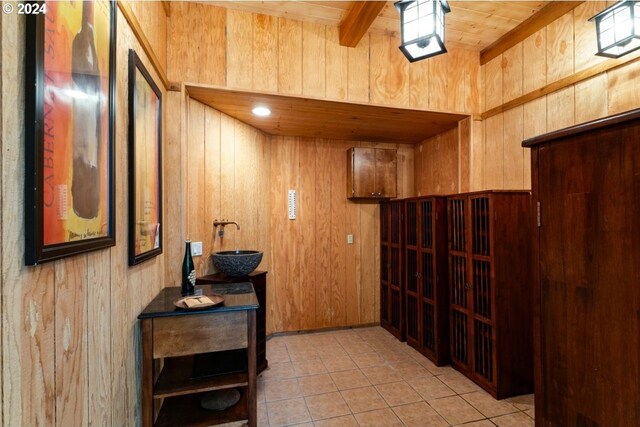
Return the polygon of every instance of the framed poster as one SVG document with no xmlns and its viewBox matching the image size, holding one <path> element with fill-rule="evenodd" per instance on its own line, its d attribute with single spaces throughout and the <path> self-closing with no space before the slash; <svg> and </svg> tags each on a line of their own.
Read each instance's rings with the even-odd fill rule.
<svg viewBox="0 0 640 427">
<path fill-rule="evenodd" d="M 44 13 L 27 16 L 26 32 L 25 147 L 25 264 L 32 265 L 115 245 L 114 182 L 114 118 L 115 82 L 116 3 L 106 0 L 90 1 L 48 1 L 40 4 Z"/>
<path fill-rule="evenodd" d="M 156 256 L 162 253 L 162 158 L 161 154 L 162 140 L 162 96 L 158 87 L 134 50 L 129 50 L 129 57 L 129 214 L 129 265 L 134 265 Z"/>
</svg>

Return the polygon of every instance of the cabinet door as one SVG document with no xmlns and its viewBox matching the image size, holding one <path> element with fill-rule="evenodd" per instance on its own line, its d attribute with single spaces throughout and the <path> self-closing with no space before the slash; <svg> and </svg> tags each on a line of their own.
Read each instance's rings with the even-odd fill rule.
<svg viewBox="0 0 640 427">
<path fill-rule="evenodd" d="M 417 208 L 418 202 L 414 200 L 405 201 L 405 279 L 406 287 L 405 291 L 406 299 L 406 313 L 405 317 L 407 342 L 411 345 L 420 347 L 420 333 L 419 296 L 420 268 L 418 262 L 418 215 Z"/>
<path fill-rule="evenodd" d="M 419 205 L 420 239 L 419 257 L 420 297 L 421 335 L 421 346 L 432 352 L 436 358 L 436 339 L 437 341 L 436 318 L 435 283 L 436 281 L 434 264 L 435 262 L 435 251 L 433 235 L 434 223 L 434 199 L 420 200 Z"/>
<path fill-rule="evenodd" d="M 540 298 L 539 337 L 540 363 L 537 374 L 541 380 L 536 389 L 545 398 L 536 400 L 536 415 L 545 425 L 580 426 L 636 426 L 640 417 L 640 362 L 640 269 L 638 262 L 640 253 L 640 121 L 633 125 L 629 123 L 578 134 L 570 138 L 555 140 L 539 148 L 538 201 L 540 205 L 539 250 L 540 288 L 535 298 Z"/>
<path fill-rule="evenodd" d="M 475 196 L 470 198 L 471 212 L 470 218 L 471 244 L 471 259 L 469 276 L 471 280 L 471 301 L 470 308 L 473 313 L 473 371 L 481 380 L 491 384 L 495 384 L 496 359 L 495 354 L 495 327 L 493 319 L 494 309 L 493 305 L 495 292 L 491 265 L 491 230 L 492 226 L 491 217 L 491 199 L 487 196 Z"/>
<path fill-rule="evenodd" d="M 381 242 L 380 247 L 380 287 L 380 312 L 381 324 L 384 326 L 390 324 L 389 295 L 390 291 L 389 290 L 389 239 L 390 235 L 389 228 L 389 205 L 386 203 L 381 203 L 380 208 L 380 228 L 381 232 L 380 237 Z"/>
<path fill-rule="evenodd" d="M 467 197 L 451 198 L 448 203 L 449 253 L 450 308 L 451 312 L 450 327 L 451 339 L 451 358 L 453 363 L 458 366 L 467 369 L 471 364 L 469 339 L 470 331 L 469 325 L 471 314 L 469 307 L 469 280 L 467 276 L 467 225 L 466 220 L 468 215 L 467 210 Z"/>
<path fill-rule="evenodd" d="M 403 298 L 404 294 L 403 287 L 404 279 L 401 274 L 402 268 L 402 253 L 401 255 L 403 241 L 401 232 L 402 228 L 402 210 L 403 204 L 400 202 L 391 202 L 390 205 L 390 247 L 389 260 L 390 268 L 389 272 L 390 302 L 390 318 L 392 327 L 397 331 L 397 335 L 401 340 L 404 339 L 403 324 L 404 326 L 403 315 Z"/>
<path fill-rule="evenodd" d="M 386 149 L 375 149 L 375 189 L 373 190 L 377 195 L 377 197 L 384 197 L 393 198 L 397 196 L 397 154 L 396 150 Z"/>
<path fill-rule="evenodd" d="M 372 148 L 353 148 L 352 163 L 352 197 L 364 198 L 369 197 L 377 197 L 376 184 L 376 149 Z"/>
</svg>

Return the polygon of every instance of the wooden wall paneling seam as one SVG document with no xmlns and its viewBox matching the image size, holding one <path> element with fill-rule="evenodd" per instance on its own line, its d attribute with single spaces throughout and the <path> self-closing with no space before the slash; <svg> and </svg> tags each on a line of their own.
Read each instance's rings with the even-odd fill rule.
<svg viewBox="0 0 640 427">
<path fill-rule="evenodd" d="M 271 259 L 270 263 L 271 269 L 269 273 L 269 284 L 267 288 L 268 311 L 267 318 L 268 327 L 275 331 L 284 331 L 280 307 L 284 302 L 285 295 L 279 293 L 281 276 L 279 270 L 280 264 L 276 254 L 280 253 L 280 248 L 276 246 L 276 241 L 275 237 L 281 234 L 282 230 L 282 226 L 277 220 L 282 209 L 282 205 L 272 202 L 284 188 L 284 185 L 281 174 L 276 174 L 276 168 L 271 166 L 269 172 L 269 187 L 270 199 L 269 210 L 270 228 L 274 237 L 269 242 L 270 249 L 269 251 Z M 281 141 L 282 137 L 269 136 L 269 142 L 272 148 L 270 159 L 270 163 L 277 164 L 281 164 Z M 281 280 L 285 280 L 284 273 Z"/>
<path fill-rule="evenodd" d="M 221 146 L 220 157 L 221 161 L 220 172 L 220 177 L 221 199 L 220 204 L 219 219 L 224 219 L 230 221 L 238 221 L 235 217 L 236 207 L 236 199 L 234 196 L 236 189 L 236 159 L 236 120 L 225 114 L 221 114 Z M 217 241 L 221 249 L 228 249 L 237 248 L 238 230 L 234 226 L 229 226 L 224 228 L 224 236 L 220 237 L 219 235 L 214 236 L 215 241 Z M 242 224 L 240 224 L 241 229 L 242 231 Z"/>
<path fill-rule="evenodd" d="M 608 115 L 608 74 L 604 73 L 574 85 L 575 95 L 575 123 L 583 123 L 600 118 L 604 117 Z"/>
<path fill-rule="evenodd" d="M 54 280 L 55 292 L 55 347 L 56 353 L 55 362 L 56 426 L 84 425 L 88 424 L 88 395 L 87 384 L 88 376 L 87 341 L 85 336 L 87 325 L 87 254 L 61 260 L 55 262 L 55 276 Z"/>
<path fill-rule="evenodd" d="M 557 19 L 546 27 L 547 57 L 547 83 L 554 82 L 575 72 L 574 61 L 574 25 L 573 12 L 570 12 Z"/>
<path fill-rule="evenodd" d="M 298 94 L 302 94 L 302 88 L 303 84 L 302 79 L 302 66 L 303 30 L 302 22 L 288 20 L 283 18 L 278 18 L 278 25 L 278 92 L 283 93 Z"/>
<path fill-rule="evenodd" d="M 570 86 L 547 96 L 547 130 L 552 131 L 566 127 L 571 126 L 575 124 L 575 91 L 573 86 Z"/>
<path fill-rule="evenodd" d="M 472 118 L 468 118 L 459 122 L 458 131 L 458 184 L 457 188 L 458 192 L 469 192 L 471 183 L 472 153 L 472 128 L 473 122 Z"/>
<path fill-rule="evenodd" d="M 466 57 L 463 50 L 458 49 L 451 49 L 448 55 L 442 55 L 438 57 L 447 57 L 447 69 L 443 71 L 447 77 L 446 87 L 445 88 L 446 94 L 443 98 L 447 101 L 446 109 L 450 111 L 465 111 L 466 102 L 465 98 L 470 95 L 465 92 L 465 83 L 466 73 L 464 72 L 465 68 Z"/>
<path fill-rule="evenodd" d="M 369 102 L 370 98 L 370 37 L 368 32 L 360 42 L 357 47 L 348 49 L 347 93 L 347 97 L 350 101 Z"/>
<path fill-rule="evenodd" d="M 503 75 L 502 94 L 502 101 L 503 103 L 522 95 L 523 87 L 524 64 L 523 59 L 523 43 L 519 43 L 519 44 L 505 51 L 502 56 L 502 71 Z"/>
<path fill-rule="evenodd" d="M 445 111 L 449 108 L 448 95 L 450 89 L 448 80 L 450 60 L 449 55 L 441 55 L 430 58 L 426 61 L 428 66 L 428 73 L 429 77 L 428 81 L 429 89 L 429 109 L 434 110 L 440 110 Z M 460 75 L 457 72 L 451 74 Z"/>
<path fill-rule="evenodd" d="M 346 287 L 345 296 L 346 318 L 346 325 L 355 325 L 363 323 L 361 302 L 360 298 L 361 294 L 361 284 L 359 280 L 360 272 L 360 209 L 358 204 L 346 200 L 346 234 L 352 235 L 353 243 L 346 246 L 346 272 L 345 279 Z M 342 235 L 343 239 L 347 236 Z"/>
<path fill-rule="evenodd" d="M 254 59 L 253 44 L 254 37 L 253 28 L 253 15 L 245 12 L 237 11 L 230 9 L 226 9 L 226 84 L 231 87 L 244 88 L 253 88 L 253 63 Z"/>
<path fill-rule="evenodd" d="M 111 410 L 111 395 L 110 386 L 112 382 L 111 371 L 111 343 L 110 339 L 111 323 L 111 278 L 110 274 L 111 254 L 109 249 L 87 254 L 87 326 L 86 330 L 88 370 L 87 382 L 88 398 L 88 425 L 103 426 L 110 426 L 112 421 Z"/>
<path fill-rule="evenodd" d="M 607 58 L 595 55 L 597 48 L 597 35 L 595 29 L 595 23 L 588 20 L 593 16 L 605 9 L 607 5 L 607 1 L 586 1 L 573 10 L 574 30 L 574 56 L 575 72 L 579 71 L 601 62 L 607 61 Z"/>
<path fill-rule="evenodd" d="M 299 221 L 301 231 L 298 235 L 298 242 L 300 253 L 300 312 L 302 317 L 300 327 L 302 329 L 311 329 L 318 326 L 316 319 L 317 310 L 316 285 L 321 278 L 316 275 L 315 266 L 316 246 L 319 234 L 321 239 L 324 238 L 323 233 L 317 233 L 318 228 L 316 222 L 315 208 L 317 203 L 316 192 L 316 140 L 306 139 L 299 139 L 299 162 L 296 172 L 299 176 L 297 192 L 298 208 L 296 221 Z"/>
<path fill-rule="evenodd" d="M 276 92 L 278 89 L 278 44 L 279 40 L 278 35 L 278 19 L 268 15 L 254 14 L 253 31 L 253 88 L 258 90 L 271 91 Z"/>
<path fill-rule="evenodd" d="M 504 139 L 503 152 L 504 163 L 503 174 L 503 188 L 510 189 L 524 189 L 524 169 L 525 171 L 523 148 L 520 146 L 523 139 L 523 107 L 519 106 L 504 113 L 504 122 L 503 135 Z"/>
<path fill-rule="evenodd" d="M 615 114 L 635 108 L 640 107 L 640 91 L 637 90 L 637 83 L 640 77 L 640 62 L 635 61 L 624 68 L 617 68 L 612 70 L 607 73 L 608 115 Z M 636 55 L 640 56 L 636 51 Z"/>
<path fill-rule="evenodd" d="M 605 62 L 595 65 L 584 70 L 580 71 L 539 88 L 524 94 L 524 95 L 513 100 L 488 110 L 481 114 L 481 118 L 484 120 L 501 113 L 507 110 L 534 100 L 593 77 L 599 74 L 615 70 L 625 65 L 629 66 L 637 62 L 640 56 L 636 55 L 632 55 L 615 59 L 611 59 Z"/>
<path fill-rule="evenodd" d="M 481 51 L 480 58 L 481 65 L 485 64 L 499 55 L 508 49 L 516 45 L 537 31 L 542 28 L 571 11 L 580 5 L 584 1 L 553 1 L 510 31 L 505 34 L 499 39 L 491 45 Z"/>
<path fill-rule="evenodd" d="M 334 27 L 325 27 L 326 34 L 325 53 L 326 57 L 325 62 L 325 97 L 331 99 L 336 99 L 345 100 L 348 96 L 349 56 L 350 49 L 339 45 L 338 40 L 338 29 Z"/>
<path fill-rule="evenodd" d="M 346 178 L 346 172 L 345 155 L 348 145 L 341 141 L 327 141 L 329 148 L 328 164 L 338 166 L 329 168 L 325 165 L 325 169 L 331 169 L 330 178 L 330 224 L 331 230 L 330 235 L 331 249 L 330 253 L 331 265 L 330 271 L 331 283 L 331 326 L 346 326 L 346 308 L 345 304 L 346 282 L 346 234 L 345 230 L 346 224 L 346 204 L 350 202 L 345 198 L 344 189 Z"/>
<path fill-rule="evenodd" d="M 471 140 L 470 165 L 471 172 L 470 173 L 470 191 L 476 191 L 483 188 L 483 181 L 482 173 L 484 161 L 484 129 L 485 123 L 479 120 L 473 119 L 472 123 Z"/>
<path fill-rule="evenodd" d="M 504 189 L 504 160 L 503 156 L 504 150 L 504 113 L 493 117 L 486 120 L 485 126 L 484 147 L 485 151 L 484 156 L 485 162 L 483 184 L 486 188 L 495 189 Z M 489 166 L 489 160 L 492 163 Z"/>
<path fill-rule="evenodd" d="M 326 77 L 325 73 L 326 63 L 326 34 L 324 25 L 302 22 L 302 94 L 318 97 L 325 97 L 326 91 Z"/>
<path fill-rule="evenodd" d="M 320 140 L 316 142 L 316 185 L 315 189 L 316 199 L 315 216 L 316 230 L 320 230 L 322 234 L 316 238 L 316 256 L 315 271 L 316 277 L 323 279 L 316 291 L 316 325 L 331 325 L 332 318 L 331 295 L 331 277 L 329 273 L 332 269 L 331 258 L 331 235 L 332 231 L 331 212 L 331 171 L 326 167 L 326 163 L 330 161 L 330 149 L 326 141 Z M 344 198 L 344 186 L 341 186 L 341 193 Z"/>
<path fill-rule="evenodd" d="M 112 402 L 111 413 L 112 423 L 125 423 L 133 418 L 129 405 L 130 393 L 129 384 L 133 382 L 128 365 L 131 360 L 129 341 L 124 333 L 111 333 L 111 340 L 112 357 L 111 362 L 112 380 L 110 393 Z M 111 297 L 119 304 L 111 306 L 112 327 L 119 332 L 127 330 L 127 316 L 129 312 L 130 301 L 125 287 L 128 282 L 126 268 L 126 245 L 117 245 L 109 249 L 114 262 L 110 265 L 111 271 Z M 128 123 L 127 108 L 116 108 L 116 140 L 127 141 L 127 129 L 117 123 Z M 127 64 L 128 58 L 127 42 L 120 36 L 116 48 L 116 58 L 117 64 Z M 128 98 L 128 86 L 124 77 L 121 73 L 116 75 L 117 80 L 116 89 L 116 97 L 123 100 Z M 121 209 L 116 209 L 116 235 L 120 235 L 120 231 L 126 236 L 127 213 Z M 127 183 L 125 174 L 116 174 L 115 181 L 115 194 L 127 194 Z M 126 146 L 121 150 L 116 150 L 116 164 L 127 164 L 127 150 Z M 126 35 L 122 30 L 125 25 L 120 25 L 118 35 Z M 125 106 L 126 102 L 121 101 Z"/>
<path fill-rule="evenodd" d="M 136 37 L 147 55 L 153 67 L 156 71 L 162 83 L 166 90 L 179 91 L 179 83 L 171 82 L 168 79 L 165 69 L 158 59 L 154 51 L 137 18 L 133 12 L 129 3 L 129 0 L 118 0 L 117 3 L 123 15 L 129 24 Z"/>
<path fill-rule="evenodd" d="M 485 108 L 493 108 L 500 105 L 503 105 L 503 79 L 502 54 L 490 61 L 484 66 L 485 72 L 484 87 L 485 85 Z"/>
<path fill-rule="evenodd" d="M 519 95 L 519 97 L 534 90 L 546 85 L 547 79 L 547 70 L 546 27 L 526 38 L 522 43 L 523 52 L 522 59 L 522 91 Z"/>
<path fill-rule="evenodd" d="M 222 248 L 217 237 L 217 230 L 214 229 L 212 223 L 216 219 L 220 219 L 221 207 L 221 196 L 222 192 L 221 183 L 221 128 L 222 114 L 215 110 L 207 107 L 205 109 L 205 142 L 204 159 L 203 157 L 205 175 L 204 184 L 204 200 L 205 206 L 204 210 L 203 247 L 203 254 L 210 254 L 222 250 Z M 204 268 L 201 274 L 213 274 L 212 262 L 206 257 L 204 264 Z"/>
<path fill-rule="evenodd" d="M 168 19 L 171 15 L 171 7 L 170 5 L 171 1 L 167 0 L 161 0 L 161 3 L 165 13 L 165 15 Z"/>
<path fill-rule="evenodd" d="M 190 100 L 188 107 L 189 111 L 187 157 L 187 183 L 188 197 L 187 238 L 193 241 L 203 241 L 206 226 L 202 223 L 207 219 L 204 216 L 205 193 L 204 166 L 205 141 L 204 122 L 205 115 L 204 110 L 205 106 L 194 100 Z M 197 275 L 202 275 L 203 272 L 202 257 L 194 257 L 194 265 Z"/>
<path fill-rule="evenodd" d="M 397 47 L 401 43 L 397 38 L 372 33 L 370 36 L 370 98 L 371 102 L 385 105 L 391 105 L 408 106 L 410 102 L 409 67 L 409 63 L 401 52 Z"/>
<path fill-rule="evenodd" d="M 429 83 L 432 77 L 429 71 L 430 69 L 430 61 L 426 60 L 411 63 L 409 67 L 410 91 L 410 108 L 429 109 L 430 107 L 429 89 L 431 85 Z"/>
</svg>

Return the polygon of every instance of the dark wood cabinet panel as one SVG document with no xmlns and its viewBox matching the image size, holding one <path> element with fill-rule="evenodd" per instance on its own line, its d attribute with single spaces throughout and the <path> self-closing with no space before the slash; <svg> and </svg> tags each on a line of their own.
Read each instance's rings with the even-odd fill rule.
<svg viewBox="0 0 640 427">
<path fill-rule="evenodd" d="M 196 285 L 206 284 L 252 282 L 259 305 L 259 307 L 256 311 L 256 330 L 257 340 L 256 344 L 257 362 L 257 373 L 259 374 L 268 367 L 268 362 L 266 358 L 266 309 L 267 305 L 266 294 L 266 282 L 267 272 L 257 270 L 244 277 L 228 277 L 221 273 L 204 276 L 196 279 Z"/>
<path fill-rule="evenodd" d="M 532 379 L 533 362 L 532 357 L 532 315 L 531 292 L 532 276 L 530 202 L 530 192 L 519 192 L 496 191 L 490 192 L 462 194 L 448 197 L 448 226 L 451 358 L 453 366 L 481 386 L 495 397 L 502 398 L 530 392 L 533 386 Z"/>
<path fill-rule="evenodd" d="M 404 264 L 405 286 L 405 318 L 407 343 L 419 351 L 439 366 L 449 364 L 449 305 L 447 255 L 447 199 L 443 197 L 422 197 L 405 200 L 404 231 L 405 253 Z"/>
<path fill-rule="evenodd" d="M 380 308 L 381 325 L 399 339 L 403 341 L 405 337 L 404 320 L 404 295 L 403 240 L 403 215 L 404 201 L 389 201 L 381 203 L 381 210 L 380 214 L 381 224 L 381 273 L 380 277 L 381 293 Z"/>
<path fill-rule="evenodd" d="M 541 426 L 561 426 L 565 427 L 596 426 L 601 427 L 636 426 L 640 417 L 640 234 L 640 109 L 527 140 L 523 145 L 532 147 L 533 199 L 535 208 L 534 259 L 536 268 L 534 293 L 535 333 L 536 423 Z"/>
<path fill-rule="evenodd" d="M 397 150 L 391 149 L 367 148 L 354 147 L 347 150 L 347 198 L 393 198 L 397 196 Z"/>
<path fill-rule="evenodd" d="M 389 149 L 375 149 L 375 154 L 376 158 L 375 165 L 375 190 L 378 194 L 378 197 L 393 198 L 397 196 L 397 151 Z"/>
</svg>

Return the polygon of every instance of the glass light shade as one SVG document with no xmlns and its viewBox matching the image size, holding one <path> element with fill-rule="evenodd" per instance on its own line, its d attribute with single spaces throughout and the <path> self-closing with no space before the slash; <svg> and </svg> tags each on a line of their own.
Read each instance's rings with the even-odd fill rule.
<svg viewBox="0 0 640 427">
<path fill-rule="evenodd" d="M 613 58 L 617 58 L 640 48 L 640 1 L 621 1 L 604 10 L 590 19 L 591 22 L 595 19 L 598 43 L 598 51 L 596 55 Z"/>
<path fill-rule="evenodd" d="M 411 63 L 413 62 L 447 52 L 444 42 L 445 25 L 444 14 L 451 12 L 446 0 L 400 0 L 394 4 L 401 16 L 402 43 L 400 49 Z"/>
</svg>

